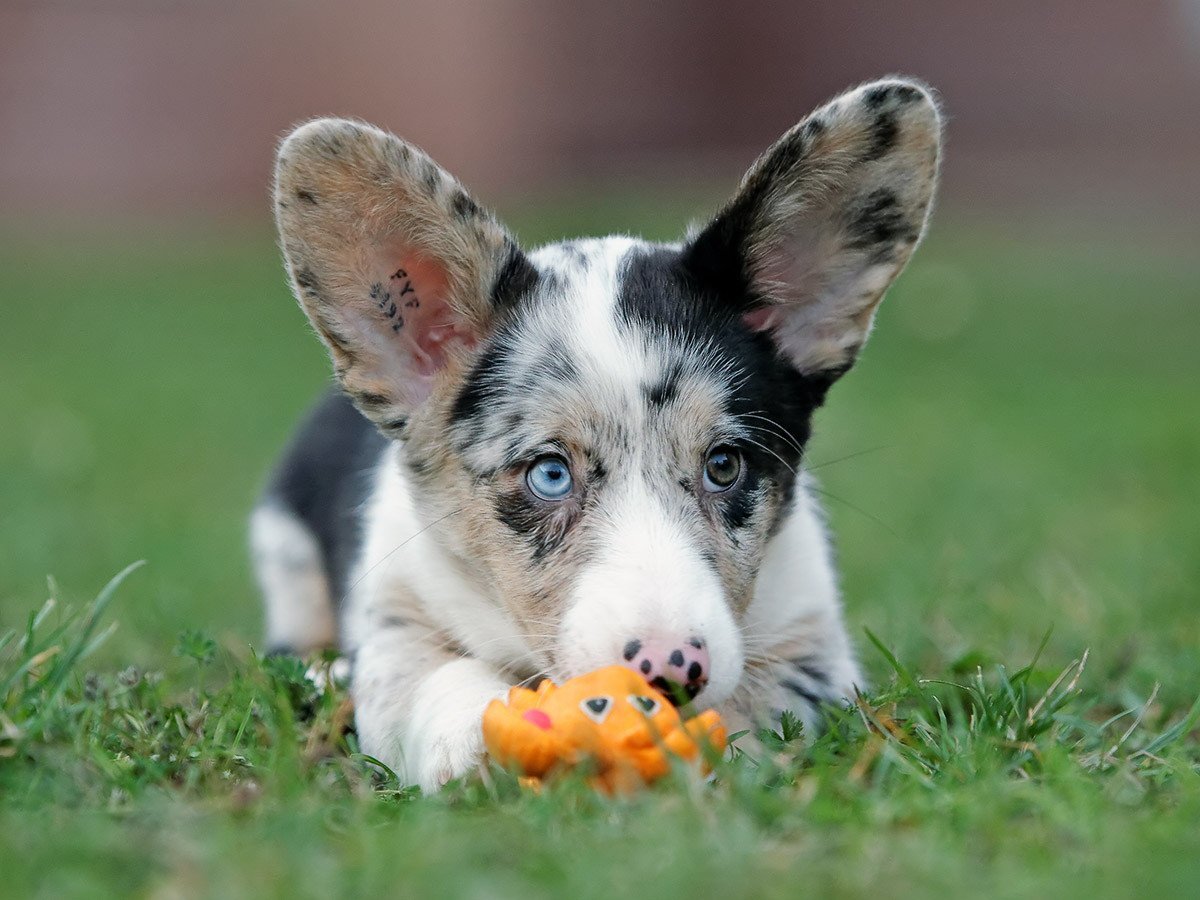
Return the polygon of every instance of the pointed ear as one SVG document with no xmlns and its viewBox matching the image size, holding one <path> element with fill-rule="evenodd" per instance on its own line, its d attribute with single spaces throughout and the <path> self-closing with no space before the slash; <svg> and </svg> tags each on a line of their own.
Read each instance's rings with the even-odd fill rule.
<svg viewBox="0 0 1200 900">
<path fill-rule="evenodd" d="M 465 354 L 486 335 L 504 304 L 536 282 L 536 272 L 503 228 L 468 196 L 462 186 L 419 149 L 369 125 L 338 119 L 319 119 L 296 128 L 278 150 L 274 195 L 277 226 L 296 297 L 331 354 L 338 379 L 355 404 L 384 431 L 398 436 L 414 408 L 428 396 L 438 375 L 456 355 Z"/>
<path fill-rule="evenodd" d="M 889 79 L 862 86 L 835 99 L 792 128 L 751 167 L 733 201 L 685 248 L 687 264 L 698 281 L 739 304 L 750 327 L 770 333 L 781 350 L 802 373 L 824 376 L 830 383 L 851 365 L 869 332 L 876 307 L 907 261 L 923 233 L 936 182 L 940 139 L 940 117 L 928 89 L 911 81 Z"/>
</svg>

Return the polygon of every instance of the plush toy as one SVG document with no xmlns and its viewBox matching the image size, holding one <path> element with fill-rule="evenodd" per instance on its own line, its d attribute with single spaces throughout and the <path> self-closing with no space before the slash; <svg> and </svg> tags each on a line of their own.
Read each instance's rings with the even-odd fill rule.
<svg viewBox="0 0 1200 900">
<path fill-rule="evenodd" d="M 545 679 L 535 691 L 516 686 L 510 690 L 507 701 L 493 700 L 484 712 L 483 731 L 488 753 L 503 766 L 524 775 L 535 785 L 551 773 L 584 763 L 592 765 L 591 783 L 608 792 L 624 792 L 659 778 L 670 770 L 672 756 L 691 762 L 703 762 L 702 749 L 708 747 L 720 753 L 726 746 L 726 732 L 717 712 L 709 710 L 685 722 L 677 709 L 637 672 L 614 665 L 569 680 L 558 686 Z"/>
</svg>

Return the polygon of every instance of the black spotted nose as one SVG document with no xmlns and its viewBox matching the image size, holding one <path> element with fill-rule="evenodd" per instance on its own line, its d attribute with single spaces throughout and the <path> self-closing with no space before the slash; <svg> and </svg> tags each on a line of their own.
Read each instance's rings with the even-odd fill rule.
<svg viewBox="0 0 1200 900">
<path fill-rule="evenodd" d="M 622 652 L 623 664 L 641 674 L 654 687 L 678 705 L 693 699 L 703 690 L 708 681 L 710 661 L 704 640 L 696 635 L 684 639 L 632 638 L 625 643 Z"/>
</svg>

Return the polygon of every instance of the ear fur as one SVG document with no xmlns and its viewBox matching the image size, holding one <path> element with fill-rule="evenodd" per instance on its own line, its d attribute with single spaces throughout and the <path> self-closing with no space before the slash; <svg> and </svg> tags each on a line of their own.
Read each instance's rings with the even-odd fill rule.
<svg viewBox="0 0 1200 900">
<path fill-rule="evenodd" d="M 412 411 L 422 402 L 447 364 L 471 349 L 486 333 L 514 287 L 527 287 L 537 274 L 505 230 L 469 196 L 462 186 L 421 151 L 391 134 L 359 122 L 330 118 L 304 123 L 284 139 L 278 151 L 274 186 L 275 218 L 295 295 L 331 354 L 337 376 L 356 405 L 385 431 L 399 435 Z"/>
<path fill-rule="evenodd" d="M 687 260 L 698 280 L 712 284 L 744 308 L 744 320 L 753 328 L 767 332 L 800 372 L 834 380 L 852 364 L 869 332 L 876 307 L 910 257 L 924 231 L 935 188 L 939 157 L 941 122 L 936 103 L 927 87 L 906 79 L 885 79 L 853 89 L 818 109 L 782 136 L 747 172 L 735 197 L 686 248 Z"/>
</svg>

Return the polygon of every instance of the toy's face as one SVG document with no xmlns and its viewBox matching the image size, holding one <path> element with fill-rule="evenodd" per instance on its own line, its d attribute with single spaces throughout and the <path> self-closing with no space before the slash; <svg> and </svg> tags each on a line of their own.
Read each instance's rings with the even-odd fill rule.
<svg viewBox="0 0 1200 900">
<path fill-rule="evenodd" d="M 678 711 L 634 672 L 625 669 L 609 668 L 570 680 L 560 687 L 551 689 L 537 709 L 528 711 L 524 717 L 534 725 L 558 732 L 569 742 L 580 749 L 601 753 L 606 749 L 614 750 L 650 747 L 683 726 Z"/>
<path fill-rule="evenodd" d="M 696 761 L 704 744 L 723 750 L 726 736 L 718 714 L 710 709 L 685 723 L 677 709 L 635 672 L 615 665 L 572 679 L 558 687 L 547 681 L 534 691 L 519 687 L 511 689 L 507 702 L 494 699 L 485 712 L 482 728 L 488 751 L 496 761 L 529 777 L 540 778 L 557 769 L 568 768 L 587 759 L 596 765 L 594 783 L 608 790 L 625 789 L 660 777 L 670 770 L 672 757 Z"/>
</svg>

